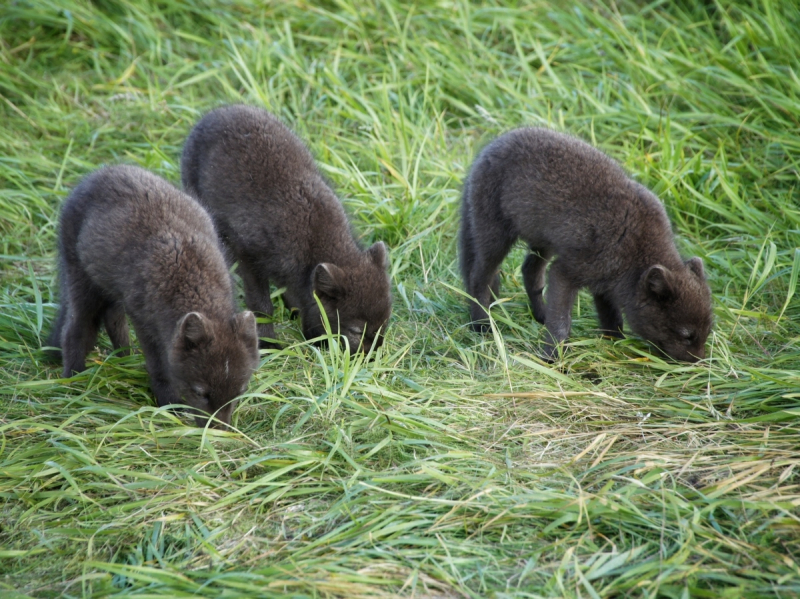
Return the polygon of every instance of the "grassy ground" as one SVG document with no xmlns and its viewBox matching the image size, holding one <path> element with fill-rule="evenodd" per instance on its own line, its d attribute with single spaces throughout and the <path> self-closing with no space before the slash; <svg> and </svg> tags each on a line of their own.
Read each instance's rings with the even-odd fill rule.
<svg viewBox="0 0 800 599">
<path fill-rule="evenodd" d="M 793 293 L 800 268 L 800 11 L 789 2 L 529 3 L 477 6 L 458 1 L 408 5 L 397 0 L 275 3 L 172 0 L 10 0 L 0 13 L 0 595 L 44 597 L 62 595 L 376 597 L 794 597 L 800 595 L 800 357 L 800 303 Z M 177 183 L 182 141 L 203 111 L 228 102 L 251 102 L 274 111 L 303 137 L 340 193 L 365 244 L 382 238 L 390 245 L 395 306 L 388 342 L 372 363 L 308 346 L 280 307 L 277 334 L 291 345 L 278 353 L 266 353 L 228 433 L 191 428 L 172 412 L 155 409 L 141 355 L 112 357 L 104 335 L 86 373 L 65 381 L 40 350 L 55 310 L 55 232 L 58 207 L 78 180 L 103 163 L 138 163 Z M 455 251 L 460 184 L 474 155 L 492 136 L 520 124 L 544 125 L 576 134 L 604 149 L 664 199 L 682 251 L 704 258 L 714 296 L 715 325 L 703 364 L 666 363 L 636 337 L 617 342 L 599 338 L 591 298 L 580 295 L 569 350 L 553 367 L 537 360 L 543 332 L 530 316 L 519 271 L 524 250 L 516 248 L 503 265 L 502 303 L 495 308 L 496 334 L 483 337 L 468 331 Z"/>
</svg>

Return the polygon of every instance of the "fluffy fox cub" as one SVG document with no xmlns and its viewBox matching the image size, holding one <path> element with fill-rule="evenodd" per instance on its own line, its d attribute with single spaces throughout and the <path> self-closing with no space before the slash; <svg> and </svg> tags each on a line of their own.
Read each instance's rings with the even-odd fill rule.
<svg viewBox="0 0 800 599">
<path fill-rule="evenodd" d="M 568 339 L 572 307 L 579 289 L 587 287 L 593 295 L 602 331 L 613 336 L 622 336 L 623 312 L 632 330 L 675 359 L 693 362 L 706 356 L 704 346 L 712 325 L 711 297 L 701 260 L 696 257 L 683 261 L 677 251 L 666 212 L 658 199 L 645 187 L 630 179 L 616 162 L 583 141 L 543 128 L 522 128 L 508 132 L 492 142 L 478 155 L 464 184 L 459 246 L 461 270 L 467 292 L 476 300 L 469 306 L 474 329 L 484 329 L 492 296 L 499 291 L 498 267 L 518 237 L 531 249 L 522 266 L 523 279 L 536 321 L 544 324 L 550 336 L 545 356 L 552 359 L 558 343 Z M 542 300 L 546 265 L 554 257 L 547 276 L 546 302 Z"/>
<path fill-rule="evenodd" d="M 300 139 L 269 112 L 242 104 L 218 108 L 205 115 L 192 130 L 186 142 L 181 160 L 182 182 L 185 190 L 199 200 L 211 215 L 224 244 L 238 264 L 248 308 L 259 314 L 271 315 L 270 282 L 286 289 L 284 298 L 288 305 L 299 309 L 304 335 L 311 339 L 324 333 L 321 315 L 314 294 L 319 298 L 332 328 L 347 338 L 351 351 L 381 345 L 391 310 L 391 300 L 386 247 L 381 241 L 362 251 L 353 237 L 348 219 L 340 201 L 319 172 L 309 151 Z M 275 339 L 273 324 L 260 324 L 259 337 Z"/>
<path fill-rule="evenodd" d="M 193 407 L 198 425 L 206 425 L 209 413 L 225 424 L 229 423 L 234 399 L 245 390 L 258 361 L 255 317 L 252 312 L 236 313 L 230 278 L 211 219 L 197 202 L 150 172 L 130 165 L 103 168 L 86 177 L 73 191 L 61 210 L 59 245 L 61 304 L 48 344 L 61 349 L 64 377 L 85 370 L 85 357 L 95 343 L 102 320 L 115 349 L 129 345 L 126 313 L 137 333 L 158 405 L 181 403 Z"/>
</svg>

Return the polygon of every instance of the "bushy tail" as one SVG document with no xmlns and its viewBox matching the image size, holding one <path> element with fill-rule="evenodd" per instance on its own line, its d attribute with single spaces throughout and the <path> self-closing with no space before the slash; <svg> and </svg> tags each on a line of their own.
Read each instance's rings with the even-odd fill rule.
<svg viewBox="0 0 800 599">
<path fill-rule="evenodd" d="M 194 198 L 199 199 L 200 188 L 199 183 L 201 168 L 201 164 L 205 156 L 205 149 L 200 138 L 203 133 L 195 128 L 190 133 L 185 143 L 181 158 L 181 180 L 183 191 Z"/>
</svg>

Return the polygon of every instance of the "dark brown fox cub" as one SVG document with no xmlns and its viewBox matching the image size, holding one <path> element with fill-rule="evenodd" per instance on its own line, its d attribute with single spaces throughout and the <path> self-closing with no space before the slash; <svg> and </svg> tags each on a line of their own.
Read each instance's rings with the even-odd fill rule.
<svg viewBox="0 0 800 599">
<path fill-rule="evenodd" d="M 313 294 L 319 298 L 334 332 L 338 331 L 347 338 L 352 353 L 362 344 L 367 349 L 381 345 L 391 310 L 391 300 L 386 249 L 381 241 L 364 251 L 354 241 L 348 220 L 340 201 L 319 172 L 309 151 L 301 141 L 275 117 L 262 109 L 239 104 L 216 109 L 204 116 L 194 128 L 186 141 L 181 163 L 182 179 L 185 190 L 196 197 L 209 211 L 225 245 L 238 263 L 238 271 L 243 280 L 246 304 L 253 312 L 271 315 L 270 281 L 286 289 L 284 299 L 288 305 L 299 309 L 305 338 L 318 337 L 324 333 L 321 315 Z M 261 324 L 258 336 L 275 339 L 273 324 Z M 274 346 L 262 341 L 262 346 Z"/>
<path fill-rule="evenodd" d="M 624 312 L 631 329 L 673 358 L 692 362 L 705 357 L 705 343 L 712 324 L 711 299 L 701 260 L 696 257 L 683 262 L 676 249 L 667 215 L 661 203 L 649 190 L 629 178 L 617 163 L 591 146 L 575 138 L 546 129 L 524 128 L 508 132 L 488 145 L 475 160 L 464 186 L 460 238 L 460 265 L 467 292 L 478 301 L 469 306 L 474 328 L 484 329 L 491 297 L 499 291 L 498 267 L 516 239 L 521 238 L 531 249 L 521 269 L 535 319 L 546 326 L 549 336 L 547 357 L 553 359 L 557 344 L 568 338 L 573 303 L 580 288 L 588 287 L 594 298 L 602 331 L 621 338 Z M 547 281 L 546 303 L 542 297 L 547 263 L 554 255 Z"/>
<path fill-rule="evenodd" d="M 126 312 L 130 318 L 142 348 L 158 406 L 181 403 L 194 407 L 198 425 L 205 425 L 208 414 L 215 414 L 218 420 L 229 424 L 234 398 L 245 390 L 258 361 L 255 317 L 252 312 L 236 313 L 230 278 L 211 219 L 199 204 L 160 178 L 138 167 L 116 166 L 100 169 L 80 182 L 61 209 L 59 242 L 61 304 L 49 345 L 61 348 L 65 378 L 85 369 L 85 357 L 95 343 L 102 320 L 115 349 L 129 345 Z"/>
</svg>

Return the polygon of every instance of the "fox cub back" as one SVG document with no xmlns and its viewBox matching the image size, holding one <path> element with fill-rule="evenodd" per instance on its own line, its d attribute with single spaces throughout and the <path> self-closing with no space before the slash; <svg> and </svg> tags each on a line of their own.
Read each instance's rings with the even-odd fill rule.
<svg viewBox="0 0 800 599">
<path fill-rule="evenodd" d="M 192 130 L 185 144 L 181 164 L 183 188 L 207 208 L 226 247 L 238 263 L 238 271 L 243 281 L 246 305 L 254 312 L 271 316 L 270 282 L 286 288 L 284 299 L 289 306 L 299 309 L 306 338 L 318 337 L 324 333 L 322 318 L 314 294 L 319 298 L 333 331 L 346 337 L 351 351 L 381 345 L 391 310 L 391 300 L 386 247 L 381 241 L 363 251 L 354 240 L 347 217 L 340 201 L 318 170 L 308 148 L 273 115 L 261 109 L 243 105 L 220 107 L 205 115 Z M 274 339 L 274 326 L 270 323 L 259 325 L 259 337 Z M 270 342 L 262 341 L 262 346 L 274 346 Z"/>
<path fill-rule="evenodd" d="M 199 425 L 204 425 L 211 413 L 224 423 L 229 423 L 234 399 L 245 390 L 258 361 L 255 319 L 252 312 L 236 313 L 230 279 L 211 220 L 199 204 L 160 178 L 140 168 L 128 165 L 102 168 L 85 178 L 73 191 L 61 210 L 59 241 L 60 281 L 60 308 L 48 344 L 61 349 L 64 377 L 85 370 L 85 357 L 94 345 L 102 321 L 115 349 L 129 345 L 126 313 L 137 333 L 158 405 L 182 403 L 193 407 Z"/>
<path fill-rule="evenodd" d="M 712 321 L 711 298 L 701 259 L 682 260 L 675 246 L 668 217 L 661 203 L 648 189 L 629 178 L 617 163 L 584 141 L 543 128 L 522 128 L 506 133 L 489 144 L 475 160 L 464 185 L 459 243 L 460 264 L 466 290 L 475 300 L 469 306 L 474 329 L 486 328 L 489 304 L 499 291 L 498 267 L 516 239 L 521 238 L 531 249 L 521 269 L 535 319 L 546 326 L 549 336 L 546 357 L 552 359 L 557 344 L 567 339 L 571 324 L 571 311 L 579 288 L 588 287 L 594 298 L 602 331 L 613 336 L 622 336 L 624 313 L 632 330 L 673 358 L 688 361 L 703 359 Z M 547 276 L 546 302 L 542 297 L 546 267 L 552 258 Z"/>
</svg>

